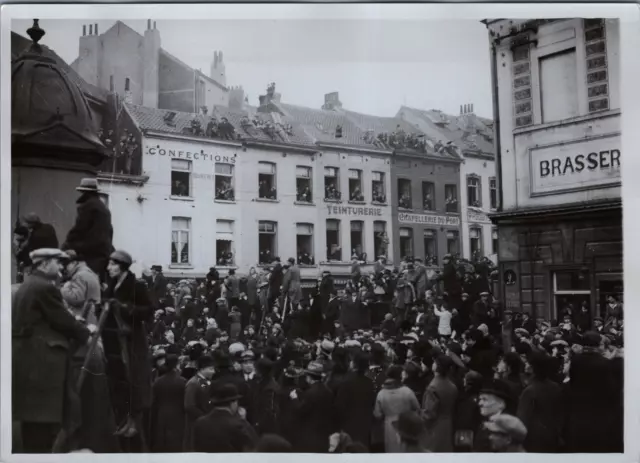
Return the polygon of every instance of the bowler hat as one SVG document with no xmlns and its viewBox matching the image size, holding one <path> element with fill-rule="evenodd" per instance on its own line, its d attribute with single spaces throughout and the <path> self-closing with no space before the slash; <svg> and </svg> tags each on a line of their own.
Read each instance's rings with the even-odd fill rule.
<svg viewBox="0 0 640 463">
<path fill-rule="evenodd" d="M 81 181 L 80 185 L 76 188 L 77 191 L 96 192 L 96 193 L 100 191 L 98 187 L 98 183 L 97 179 L 93 178 L 83 178 Z"/>
<path fill-rule="evenodd" d="M 425 430 L 424 422 L 418 414 L 412 411 L 405 411 L 400 414 L 397 420 L 392 422 L 392 424 L 397 433 L 405 440 L 418 441 Z"/>
<path fill-rule="evenodd" d="M 219 405 L 228 404 L 232 402 L 236 401 L 242 397 L 239 393 L 237 388 L 234 384 L 228 383 L 224 383 L 222 384 L 218 384 L 212 387 L 211 392 L 211 405 Z"/>
</svg>

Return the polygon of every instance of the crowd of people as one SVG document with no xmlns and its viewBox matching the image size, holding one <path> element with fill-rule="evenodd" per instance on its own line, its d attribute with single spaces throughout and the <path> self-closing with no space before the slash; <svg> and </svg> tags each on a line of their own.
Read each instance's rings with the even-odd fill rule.
<svg viewBox="0 0 640 463">
<path fill-rule="evenodd" d="M 275 256 L 270 264 L 241 277 L 232 270 L 224 277 L 213 267 L 203 280 L 169 282 L 157 264 L 148 275 L 134 275 L 130 253 L 101 246 L 70 246 L 68 237 L 61 249 L 43 248 L 30 251 L 28 277 L 15 288 L 12 323 L 14 452 L 293 452 L 316 453 L 479 452 L 623 452 L 623 304 L 610 296 L 602 319 L 587 308 L 563 307 L 557 320 L 535 319 L 525 312 L 505 310 L 491 294 L 495 266 L 487 259 L 462 260 L 447 254 L 442 272 L 431 273 L 420 259 L 408 258 L 392 270 L 381 257 L 368 275 L 354 262 L 345 289 L 338 289 L 330 272 L 323 272 L 313 288 L 303 292 L 300 271 L 293 257 L 283 263 Z M 69 235 L 82 245 L 82 235 L 76 230 Z M 95 201 L 85 188 L 82 201 Z"/>
</svg>

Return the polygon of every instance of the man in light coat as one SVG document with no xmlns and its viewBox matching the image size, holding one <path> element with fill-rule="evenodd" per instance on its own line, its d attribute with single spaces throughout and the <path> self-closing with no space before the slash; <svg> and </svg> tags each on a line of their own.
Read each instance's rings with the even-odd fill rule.
<svg viewBox="0 0 640 463">
<path fill-rule="evenodd" d="M 296 308 L 302 297 L 301 282 L 301 276 L 299 267 L 295 264 L 295 260 L 292 258 L 288 258 L 289 267 L 283 278 L 283 294 L 288 296 L 289 302 Z"/>
<path fill-rule="evenodd" d="M 63 261 L 68 279 L 63 285 L 61 289 L 61 293 L 64 300 L 76 315 L 81 315 L 86 304 L 90 301 L 99 304 L 101 300 L 101 288 L 98 276 L 75 251 L 70 250 L 66 253 L 68 257 Z M 87 323 L 96 324 L 95 310 L 91 310 L 87 315 Z"/>
</svg>

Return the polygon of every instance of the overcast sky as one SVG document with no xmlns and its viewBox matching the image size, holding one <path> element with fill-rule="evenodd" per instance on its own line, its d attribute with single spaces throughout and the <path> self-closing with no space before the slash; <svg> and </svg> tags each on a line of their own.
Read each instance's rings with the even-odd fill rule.
<svg viewBox="0 0 640 463">
<path fill-rule="evenodd" d="M 345 109 L 383 116 L 394 116 L 402 104 L 424 109 L 438 109 L 457 115 L 461 104 L 473 103 L 477 115 L 492 118 L 489 45 L 486 27 L 478 21 L 272 20 L 157 20 L 163 48 L 187 64 L 208 74 L 214 50 L 223 50 L 228 85 L 242 85 L 248 95 L 250 104 L 257 105 L 259 95 L 264 94 L 268 83 L 275 82 L 283 102 L 318 108 L 323 104 L 324 94 L 338 90 Z M 114 24 L 115 20 L 40 20 L 40 26 L 47 32 L 41 42 L 52 48 L 70 64 L 78 55 L 78 42 L 84 24 L 97 23 L 101 34 Z M 13 20 L 12 30 L 24 36 L 33 21 Z M 125 20 L 126 24 L 142 34 L 146 28 L 146 20 Z"/>
</svg>

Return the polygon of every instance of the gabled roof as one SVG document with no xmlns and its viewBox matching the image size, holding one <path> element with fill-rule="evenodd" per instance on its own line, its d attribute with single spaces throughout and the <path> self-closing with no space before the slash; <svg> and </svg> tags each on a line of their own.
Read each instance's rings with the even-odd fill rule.
<svg viewBox="0 0 640 463">
<path fill-rule="evenodd" d="M 74 70 L 60 56 L 47 46 L 41 44 L 43 51 L 43 55 L 52 59 L 57 63 L 59 68 L 66 74 L 70 81 L 76 84 L 84 94 L 86 98 L 96 100 L 102 103 L 106 102 L 108 92 L 87 82 Z M 11 36 L 11 60 L 15 59 L 28 49 L 31 45 L 32 41 L 12 31 Z"/>
<path fill-rule="evenodd" d="M 411 113 L 414 117 L 418 117 L 424 122 L 423 126 L 423 130 L 433 136 L 437 137 L 444 142 L 450 141 L 459 145 L 463 152 L 479 152 L 486 155 L 494 155 L 494 147 L 492 142 L 486 138 L 493 139 L 493 134 L 492 121 L 488 119 L 479 117 L 474 114 L 468 114 L 457 116 L 452 116 L 437 110 L 424 110 L 403 106 L 399 109 L 399 114 L 404 113 Z"/>
<path fill-rule="evenodd" d="M 148 130 L 161 133 L 181 135 L 185 135 L 184 129 L 191 127 L 191 122 L 195 117 L 200 121 L 202 129 L 205 129 L 211 117 L 214 116 L 219 122 L 224 117 L 232 124 L 238 137 L 236 141 L 250 140 L 268 143 L 297 145 L 302 146 L 314 146 L 314 140 L 307 136 L 302 128 L 296 125 L 294 121 L 285 116 L 279 118 L 269 113 L 259 113 L 251 116 L 247 111 L 234 110 L 221 106 L 215 106 L 213 113 L 208 115 L 188 113 L 176 111 L 150 108 L 131 104 L 126 104 L 127 109 L 137 126 L 142 130 Z M 269 135 L 265 129 L 258 127 L 253 123 L 248 125 L 249 121 L 256 122 L 264 127 L 269 123 L 274 127 L 273 135 Z M 170 113 L 174 113 L 171 126 L 165 122 L 165 117 Z M 275 127 L 291 125 L 290 134 Z M 186 133 L 190 136 L 197 136 Z"/>
<path fill-rule="evenodd" d="M 373 144 L 367 143 L 364 139 L 364 132 L 359 129 L 343 112 L 336 111 L 317 109 L 282 103 L 277 103 L 276 106 L 303 128 L 308 135 L 320 143 L 326 143 L 370 148 L 371 149 L 378 149 Z M 336 139 L 336 127 L 342 126 L 342 137 Z"/>
</svg>

